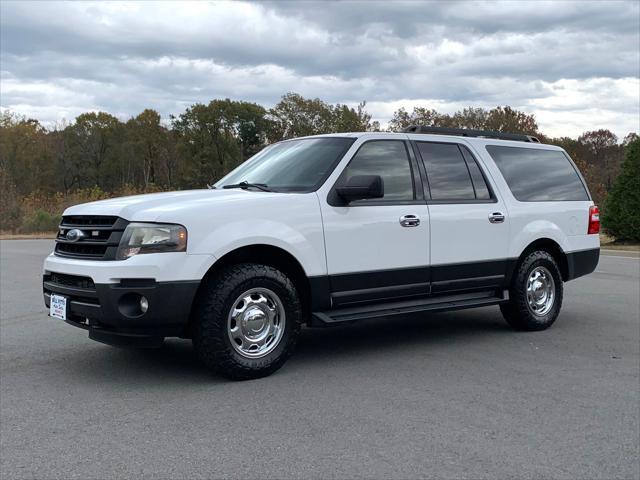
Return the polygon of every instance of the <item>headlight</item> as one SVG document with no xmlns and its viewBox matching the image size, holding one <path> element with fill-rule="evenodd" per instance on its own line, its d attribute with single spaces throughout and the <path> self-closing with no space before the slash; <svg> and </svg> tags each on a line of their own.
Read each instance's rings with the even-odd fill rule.
<svg viewBox="0 0 640 480">
<path fill-rule="evenodd" d="M 121 239 L 116 255 L 116 260 L 123 260 L 139 254 L 167 252 L 181 252 L 186 251 L 187 239 L 187 231 L 183 226 L 170 224 L 130 223 L 126 228 Z"/>
</svg>

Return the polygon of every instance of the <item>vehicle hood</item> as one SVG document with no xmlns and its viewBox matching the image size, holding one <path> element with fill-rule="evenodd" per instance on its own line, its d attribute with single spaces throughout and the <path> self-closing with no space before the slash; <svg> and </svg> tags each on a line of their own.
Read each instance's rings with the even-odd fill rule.
<svg viewBox="0 0 640 480">
<path fill-rule="evenodd" d="M 232 204 L 257 202 L 264 203 L 288 194 L 272 192 L 266 192 L 237 189 L 219 190 L 213 189 L 178 191 L 157 193 L 122 197 L 86 203 L 73 206 L 65 210 L 64 215 L 102 215 L 117 216 L 130 221 L 138 221 L 157 222 L 162 221 L 179 223 L 185 212 L 206 210 L 212 213 L 215 209 L 228 207 Z"/>
</svg>

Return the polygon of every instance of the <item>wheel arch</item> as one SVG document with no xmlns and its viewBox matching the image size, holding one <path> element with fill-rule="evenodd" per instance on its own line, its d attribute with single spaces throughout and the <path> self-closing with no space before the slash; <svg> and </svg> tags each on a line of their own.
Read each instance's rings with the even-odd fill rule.
<svg viewBox="0 0 640 480">
<path fill-rule="evenodd" d="M 515 270 L 522 260 L 530 253 L 537 250 L 542 250 L 548 252 L 554 259 L 558 265 L 564 282 L 569 279 L 569 262 L 566 254 L 560 245 L 552 239 L 548 238 L 540 238 L 528 244 L 510 268 L 509 272 L 509 284 Z"/>
<path fill-rule="evenodd" d="M 213 277 L 226 267 L 242 263 L 252 263 L 270 266 L 279 270 L 290 278 L 299 292 L 306 316 L 310 312 L 311 298 L 311 289 L 310 280 L 300 262 L 293 254 L 280 247 L 267 244 L 252 244 L 236 248 L 228 252 L 216 260 L 207 271 L 201 281 L 194 302 L 196 302 L 208 279 Z"/>
</svg>

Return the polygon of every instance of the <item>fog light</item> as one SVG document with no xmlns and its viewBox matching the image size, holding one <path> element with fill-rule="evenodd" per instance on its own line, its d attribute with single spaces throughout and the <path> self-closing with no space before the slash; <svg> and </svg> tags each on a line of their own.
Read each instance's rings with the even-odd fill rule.
<svg viewBox="0 0 640 480">
<path fill-rule="evenodd" d="M 149 305 L 148 301 L 146 297 L 142 296 L 140 299 L 139 303 L 142 313 L 146 313 L 148 309 Z"/>
</svg>

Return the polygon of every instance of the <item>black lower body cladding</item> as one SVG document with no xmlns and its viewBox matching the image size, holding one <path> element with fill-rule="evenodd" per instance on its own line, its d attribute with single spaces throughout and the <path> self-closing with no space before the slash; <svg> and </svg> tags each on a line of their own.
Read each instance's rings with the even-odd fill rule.
<svg viewBox="0 0 640 480">
<path fill-rule="evenodd" d="M 501 289 L 509 287 L 520 258 L 492 260 L 428 266 L 312 277 L 310 278 L 312 311 L 322 311 L 341 306 L 374 302 L 392 301 L 399 299 L 487 289 Z M 593 272 L 598 264 L 600 249 L 597 248 L 566 253 L 566 272 L 563 271 L 563 280 L 568 281 Z"/>
<path fill-rule="evenodd" d="M 567 253 L 567 280 L 571 280 L 591 273 L 596 269 L 599 260 L 600 252 L 600 248 L 592 249 Z"/>
</svg>

